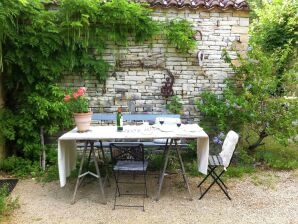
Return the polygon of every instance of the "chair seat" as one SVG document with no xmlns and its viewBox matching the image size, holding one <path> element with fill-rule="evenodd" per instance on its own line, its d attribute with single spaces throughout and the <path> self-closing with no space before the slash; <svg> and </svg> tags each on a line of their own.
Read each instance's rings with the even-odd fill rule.
<svg viewBox="0 0 298 224">
<path fill-rule="evenodd" d="M 116 171 L 146 171 L 147 169 L 148 163 L 146 160 L 144 163 L 141 161 L 122 160 L 121 160 L 119 161 L 117 161 L 116 165 L 112 168 Z"/>
<path fill-rule="evenodd" d="M 208 159 L 209 165 L 214 166 L 223 166 L 223 162 L 221 157 L 219 156 L 221 155 L 209 155 Z"/>
</svg>

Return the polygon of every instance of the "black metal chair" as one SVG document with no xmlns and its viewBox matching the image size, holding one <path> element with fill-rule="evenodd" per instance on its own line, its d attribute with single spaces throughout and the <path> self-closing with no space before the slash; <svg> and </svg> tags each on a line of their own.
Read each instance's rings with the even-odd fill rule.
<svg viewBox="0 0 298 224">
<path fill-rule="evenodd" d="M 228 198 L 230 200 L 232 199 L 231 198 L 228 193 L 228 188 L 221 178 L 221 177 L 225 172 L 230 164 L 232 156 L 233 156 L 236 146 L 238 142 L 239 136 L 236 132 L 232 131 L 229 131 L 225 139 L 223 144 L 221 153 L 218 154 L 220 155 L 209 155 L 208 161 L 209 163 L 208 168 L 208 172 L 205 178 L 201 181 L 197 187 L 199 187 L 201 192 L 201 195 L 199 199 L 202 199 L 207 192 L 209 191 L 212 186 L 216 183 Z M 206 181 L 209 176 L 213 177 L 213 181 L 204 192 L 202 192 L 201 185 Z M 223 167 L 223 170 L 218 174 L 215 170 L 220 167 Z"/>
<path fill-rule="evenodd" d="M 146 178 L 148 162 L 144 158 L 144 148 L 143 144 L 133 144 L 131 143 L 127 144 L 123 143 L 119 144 L 115 143 L 110 144 L 111 158 L 113 165 L 113 171 L 115 179 L 116 185 L 114 200 L 114 210 L 116 206 L 131 207 L 142 207 L 144 212 L 144 205 L 145 197 L 147 197 L 147 189 Z M 137 205 L 129 205 L 117 204 L 117 197 L 120 197 L 122 195 L 139 195 L 143 196 L 143 206 Z M 119 184 L 144 184 L 144 193 L 126 193 L 120 192 L 120 188 Z M 130 181 L 120 180 L 119 175 L 120 177 L 121 173 L 132 173 L 134 178 L 135 174 L 139 173 L 143 175 L 144 181 L 138 182 L 134 181 Z"/>
</svg>

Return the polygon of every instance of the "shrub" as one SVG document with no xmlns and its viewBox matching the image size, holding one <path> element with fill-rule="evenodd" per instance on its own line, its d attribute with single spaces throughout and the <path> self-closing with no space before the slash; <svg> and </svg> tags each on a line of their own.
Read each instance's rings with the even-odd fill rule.
<svg viewBox="0 0 298 224">
<path fill-rule="evenodd" d="M 298 168 L 298 150 L 294 148 L 286 147 L 278 146 L 280 147 L 264 147 L 261 149 L 257 151 L 256 156 L 257 161 L 263 162 L 266 165 L 271 168 L 278 169 L 285 169 L 285 170 Z"/>
<path fill-rule="evenodd" d="M 14 175 L 14 176 L 21 177 L 25 177 L 29 175 L 33 176 L 34 177 L 40 175 L 41 171 L 40 167 L 38 163 L 39 162 L 33 162 L 27 159 L 26 159 L 19 157 L 14 156 L 1 160 L 0 161 L 0 170 L 7 172 Z"/>
<path fill-rule="evenodd" d="M 0 188 L 0 223 L 4 218 L 4 217 L 9 215 L 14 209 L 19 208 L 19 206 L 18 199 L 12 199 L 9 195 L 8 191 L 8 187 L 6 186 L 4 186 Z"/>
</svg>

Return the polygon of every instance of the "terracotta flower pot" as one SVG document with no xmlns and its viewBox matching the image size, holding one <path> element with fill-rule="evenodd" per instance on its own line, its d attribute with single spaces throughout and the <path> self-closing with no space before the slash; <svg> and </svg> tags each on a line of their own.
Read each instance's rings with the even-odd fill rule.
<svg viewBox="0 0 298 224">
<path fill-rule="evenodd" d="M 89 130 L 90 128 L 91 120 L 93 113 L 94 112 L 89 112 L 87 113 L 74 113 L 73 116 L 74 114 L 75 123 L 77 127 L 78 132 L 85 132 Z"/>
</svg>

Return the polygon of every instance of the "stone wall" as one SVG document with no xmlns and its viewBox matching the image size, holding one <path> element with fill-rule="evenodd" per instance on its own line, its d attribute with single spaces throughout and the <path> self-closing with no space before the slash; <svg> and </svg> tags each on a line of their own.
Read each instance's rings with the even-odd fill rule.
<svg viewBox="0 0 298 224">
<path fill-rule="evenodd" d="M 198 43 L 197 49 L 186 55 L 182 55 L 176 52 L 174 48 L 167 46 L 165 40 L 158 38 L 151 42 L 140 45 L 130 44 L 126 47 L 117 47 L 110 44 L 104 55 L 105 59 L 115 66 L 114 70 L 110 72 L 109 77 L 104 86 L 100 84 L 94 79 L 90 78 L 85 81 L 76 76 L 70 76 L 66 77 L 66 81 L 67 85 L 84 85 L 88 87 L 88 95 L 90 99 L 91 106 L 98 107 L 100 112 L 115 112 L 118 106 L 127 107 L 130 112 L 135 113 L 141 112 L 155 113 L 166 112 L 166 104 L 170 101 L 161 95 L 161 89 L 165 82 L 169 72 L 173 74 L 175 78 L 173 86 L 174 95 L 178 96 L 183 104 L 183 118 L 195 121 L 199 121 L 199 113 L 196 109 L 195 102 L 199 97 L 200 93 L 205 90 L 211 90 L 220 95 L 224 87 L 223 80 L 233 74 L 228 65 L 222 60 L 222 49 L 231 49 L 235 47 L 238 49 L 246 49 L 248 40 L 249 15 L 247 11 L 243 11 L 229 10 L 225 11 L 215 10 L 208 11 L 185 9 L 155 9 L 153 18 L 157 20 L 184 18 L 190 21 L 198 32 L 196 36 Z M 235 52 L 229 51 L 231 56 L 235 58 Z M 198 61 L 198 54 L 204 60 Z"/>
</svg>

